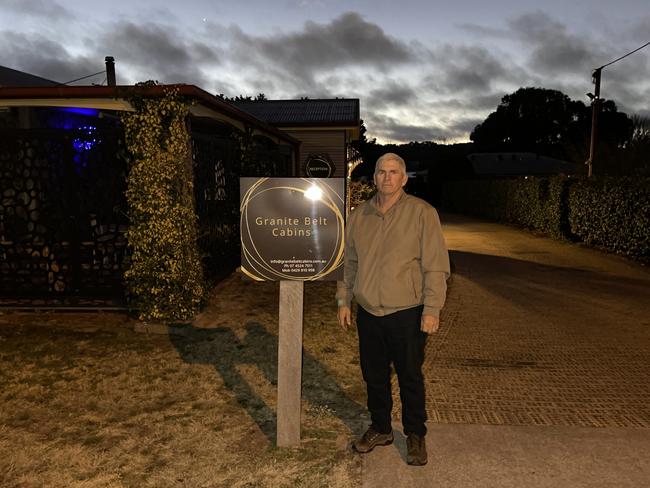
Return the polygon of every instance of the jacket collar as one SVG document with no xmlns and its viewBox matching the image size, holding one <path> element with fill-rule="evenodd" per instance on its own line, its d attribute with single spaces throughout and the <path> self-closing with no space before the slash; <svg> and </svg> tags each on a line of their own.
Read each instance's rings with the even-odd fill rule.
<svg viewBox="0 0 650 488">
<path fill-rule="evenodd" d="M 375 194 L 368 202 L 364 209 L 364 214 L 376 214 L 381 216 L 385 215 L 379 211 L 378 206 L 378 194 Z M 400 205 L 404 203 L 410 196 L 403 190 L 400 196 L 393 206 L 388 210 L 391 212 Z"/>
</svg>

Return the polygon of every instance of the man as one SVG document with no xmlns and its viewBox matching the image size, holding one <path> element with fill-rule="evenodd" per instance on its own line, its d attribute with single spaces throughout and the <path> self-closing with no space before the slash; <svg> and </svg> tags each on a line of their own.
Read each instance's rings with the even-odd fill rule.
<svg viewBox="0 0 650 488">
<path fill-rule="evenodd" d="M 361 438 L 353 442 L 354 449 L 361 453 L 368 453 L 375 447 L 392 443 L 393 437 L 391 422 L 392 401 L 390 367 L 392 361 L 398 378 L 402 408 L 402 422 L 407 441 L 407 462 L 411 465 L 423 465 L 427 463 L 425 394 L 422 370 L 426 337 L 439 329 L 439 312 L 446 298 L 446 281 L 450 272 L 448 255 L 437 212 L 432 206 L 420 199 L 406 194 L 403 189 L 408 180 L 404 159 L 393 153 L 386 153 L 377 160 L 374 176 L 377 192 L 374 197 L 358 206 L 349 216 L 346 230 L 344 280 L 337 287 L 338 321 L 345 330 L 351 323 L 351 303 L 353 296 L 358 304 L 357 323 L 362 374 L 367 386 L 367 404 L 372 423 Z"/>
</svg>

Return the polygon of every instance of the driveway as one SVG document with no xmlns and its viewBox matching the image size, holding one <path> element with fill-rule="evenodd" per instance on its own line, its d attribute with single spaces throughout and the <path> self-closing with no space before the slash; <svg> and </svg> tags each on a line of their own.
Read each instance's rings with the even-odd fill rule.
<svg viewBox="0 0 650 488">
<path fill-rule="evenodd" d="M 650 463 L 640 454 L 650 448 L 650 282 L 650 271 L 639 264 L 575 244 L 557 241 L 507 226 L 451 215 L 442 215 L 443 227 L 455 270 L 451 283 L 439 333 L 429 339 L 425 369 L 430 430 L 428 441 L 432 459 L 428 466 L 417 471 L 405 466 L 403 447 L 376 450 L 364 462 L 364 486 L 388 486 L 392 483 L 414 483 L 418 486 L 642 486 L 650 476 Z M 397 411 L 396 428 L 401 428 Z"/>
</svg>

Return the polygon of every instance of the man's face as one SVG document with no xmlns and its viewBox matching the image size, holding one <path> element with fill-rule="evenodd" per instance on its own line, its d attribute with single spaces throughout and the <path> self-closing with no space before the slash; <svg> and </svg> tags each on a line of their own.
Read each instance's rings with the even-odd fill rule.
<svg viewBox="0 0 650 488">
<path fill-rule="evenodd" d="M 400 190 L 407 182 L 408 178 L 401 166 L 396 160 L 385 160 L 380 163 L 375 172 L 374 177 L 374 181 L 379 193 L 383 196 L 391 196 Z"/>
</svg>

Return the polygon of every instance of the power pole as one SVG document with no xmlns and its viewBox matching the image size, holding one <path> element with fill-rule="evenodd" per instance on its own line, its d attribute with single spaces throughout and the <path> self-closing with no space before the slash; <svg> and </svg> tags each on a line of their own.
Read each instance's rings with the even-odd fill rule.
<svg viewBox="0 0 650 488">
<path fill-rule="evenodd" d="M 595 92 L 592 101 L 592 122 L 591 131 L 590 150 L 589 157 L 585 164 L 588 166 L 588 177 L 593 177 L 593 164 L 595 157 L 595 149 L 597 141 L 598 123 L 598 118 L 601 104 L 600 93 L 601 75 L 602 67 L 601 67 L 594 70 L 592 74 L 592 79 L 595 86 Z"/>
<path fill-rule="evenodd" d="M 593 71 L 592 76 L 592 80 L 595 86 L 595 91 L 594 95 L 588 94 L 592 100 L 592 122 L 590 148 L 590 152 L 589 157 L 585 163 L 588 167 L 588 177 L 593 176 L 593 164 L 595 156 L 595 148 L 597 141 L 598 118 L 601 106 L 600 91 L 601 75 L 602 69 L 613 64 L 650 45 L 650 41 L 641 46 L 612 61 L 601 66 Z"/>
</svg>

